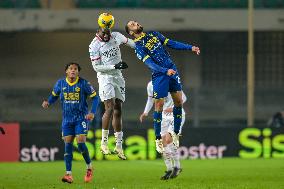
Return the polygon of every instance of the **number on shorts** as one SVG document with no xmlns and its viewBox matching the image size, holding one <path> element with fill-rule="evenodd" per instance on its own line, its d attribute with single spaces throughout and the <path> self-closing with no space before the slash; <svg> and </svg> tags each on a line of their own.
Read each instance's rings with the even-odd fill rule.
<svg viewBox="0 0 284 189">
<path fill-rule="evenodd" d="M 87 127 L 86 122 L 83 121 L 82 124 L 83 128 L 86 128 Z"/>
</svg>

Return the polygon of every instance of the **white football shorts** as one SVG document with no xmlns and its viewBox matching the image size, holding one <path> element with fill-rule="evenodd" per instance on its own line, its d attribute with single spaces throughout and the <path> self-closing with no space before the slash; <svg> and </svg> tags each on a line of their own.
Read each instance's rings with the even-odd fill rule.
<svg viewBox="0 0 284 189">
<path fill-rule="evenodd" d="M 98 79 L 99 87 L 99 95 L 101 99 L 101 101 L 103 101 L 114 98 L 117 98 L 123 101 L 124 103 L 125 99 L 125 81 L 123 77 L 124 76 L 118 76 L 104 75 L 100 75 Z"/>
<path fill-rule="evenodd" d="M 167 115 L 163 113 L 162 117 L 161 128 L 161 136 L 163 136 L 174 131 L 174 118 L 172 113 L 168 115 Z M 180 128 L 179 134 L 181 134 L 183 126 L 185 122 L 185 114 L 182 114 L 182 120 Z"/>
</svg>

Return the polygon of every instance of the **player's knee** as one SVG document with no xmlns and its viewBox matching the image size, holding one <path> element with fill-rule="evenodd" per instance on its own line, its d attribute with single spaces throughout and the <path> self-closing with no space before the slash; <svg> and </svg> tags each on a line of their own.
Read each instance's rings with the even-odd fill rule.
<svg viewBox="0 0 284 189">
<path fill-rule="evenodd" d="M 173 140 L 172 139 L 171 135 L 168 133 L 166 133 L 166 134 L 162 136 L 162 142 L 164 146 L 166 146 L 171 143 L 172 143 Z"/>
<path fill-rule="evenodd" d="M 108 115 L 112 115 L 114 111 L 114 106 L 112 105 L 108 105 L 110 106 L 106 106 L 105 109 L 105 113 Z"/>
<path fill-rule="evenodd" d="M 86 136 L 84 135 L 79 135 L 76 137 L 77 143 L 85 143 L 86 141 Z"/>
<path fill-rule="evenodd" d="M 170 133 L 167 133 L 166 141 L 168 145 L 169 144 L 173 142 L 173 141 Z"/>
</svg>

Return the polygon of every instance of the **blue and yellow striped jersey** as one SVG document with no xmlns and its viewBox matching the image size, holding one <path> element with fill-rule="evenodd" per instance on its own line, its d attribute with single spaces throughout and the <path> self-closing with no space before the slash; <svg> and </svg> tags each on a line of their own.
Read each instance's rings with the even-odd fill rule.
<svg viewBox="0 0 284 189">
<path fill-rule="evenodd" d="M 192 45 L 186 44 L 169 39 L 164 36 L 161 33 L 153 31 L 151 32 L 143 33 L 143 35 L 138 38 L 135 39 L 135 50 L 137 57 L 145 63 L 152 71 L 153 76 L 158 75 L 164 74 L 166 73 L 168 69 L 172 69 L 176 70 L 176 66 L 175 65 L 171 59 L 170 55 L 164 46 L 168 46 L 170 48 L 181 50 L 190 50 L 192 49 Z"/>
<path fill-rule="evenodd" d="M 55 102 L 58 97 L 60 98 L 62 108 L 63 120 L 65 122 L 72 122 L 80 120 L 85 119 L 85 115 L 88 114 L 88 110 L 87 97 L 91 97 L 91 98 L 96 96 L 96 92 L 89 82 L 83 78 L 77 77 L 77 79 L 72 83 L 71 83 L 66 79 L 68 78 L 62 78 L 57 81 L 49 98 L 48 101 L 51 104 Z"/>
</svg>

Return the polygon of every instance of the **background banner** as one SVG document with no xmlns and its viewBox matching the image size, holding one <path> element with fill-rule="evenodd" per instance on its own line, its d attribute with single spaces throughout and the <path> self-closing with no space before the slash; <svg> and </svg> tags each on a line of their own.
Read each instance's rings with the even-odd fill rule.
<svg viewBox="0 0 284 189">
<path fill-rule="evenodd" d="M 226 157 L 257 158 L 275 158 L 284 157 L 284 128 L 185 128 L 180 139 L 180 146 L 179 150 L 181 159 L 216 159 Z M 36 127 L 21 129 L 21 138 L 20 161 L 47 161 L 62 160 L 64 152 L 64 143 L 61 137 L 61 131 L 57 124 L 46 127 L 40 126 Z M 133 127 L 124 128 L 124 149 L 128 160 L 147 159 L 153 159 L 160 158 L 160 155 L 155 152 L 155 137 L 153 129 L 142 127 Z M 100 152 L 101 130 L 90 130 L 87 139 L 87 145 L 92 159 L 101 160 L 119 160 L 115 155 L 105 156 Z M 74 144 L 74 160 L 83 160 L 82 155 L 78 152 L 76 142 Z M 111 151 L 115 146 L 115 138 L 110 130 L 109 141 L 109 147 Z"/>
<path fill-rule="evenodd" d="M 20 140 L 19 137 L 19 124 L 17 123 L 0 123 L 0 162 L 2 161 L 6 162 L 9 161 L 18 161 L 19 159 Z"/>
</svg>

